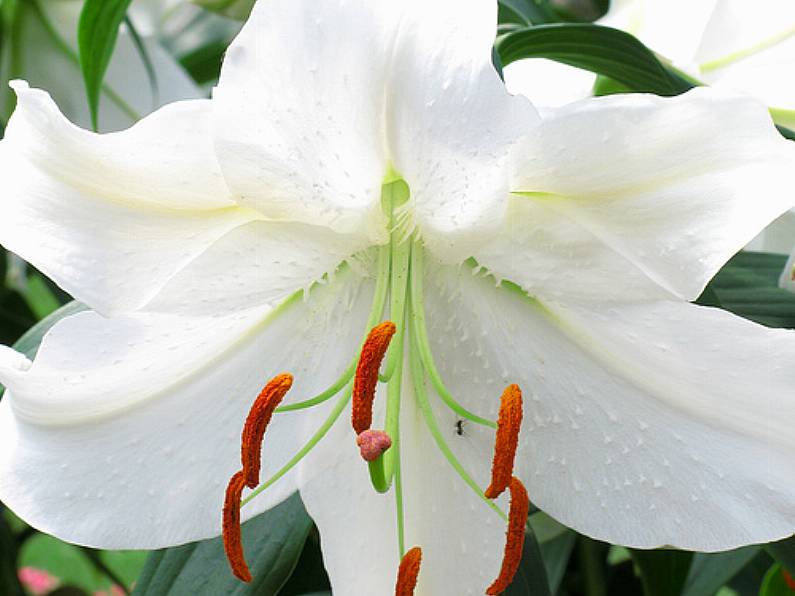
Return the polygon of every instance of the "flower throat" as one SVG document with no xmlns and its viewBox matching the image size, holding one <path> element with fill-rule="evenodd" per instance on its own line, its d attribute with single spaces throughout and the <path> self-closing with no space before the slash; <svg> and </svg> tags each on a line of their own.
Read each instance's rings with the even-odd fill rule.
<svg viewBox="0 0 795 596">
<path fill-rule="evenodd" d="M 525 487 L 512 474 L 522 415 L 521 391 L 517 385 L 508 386 L 503 394 L 498 422 L 481 417 L 462 406 L 445 385 L 435 363 L 427 331 L 423 298 L 424 248 L 413 227 L 408 206 L 410 195 L 409 186 L 400 177 L 389 175 L 382 188 L 382 206 L 389 222 L 390 238 L 388 244 L 378 247 L 376 282 L 372 305 L 360 349 L 346 369 L 330 387 L 311 399 L 278 406 L 292 385 L 292 376 L 285 373 L 277 376 L 268 383 L 255 401 L 244 426 L 241 444 L 241 469 L 229 481 L 223 508 L 223 534 L 225 550 L 233 573 L 243 581 L 251 581 L 252 577 L 244 559 L 240 526 L 240 508 L 278 481 L 307 455 L 323 438 L 351 402 L 352 435 L 369 470 L 372 487 L 379 493 L 394 492 L 398 534 L 397 545 L 401 563 L 394 593 L 410 596 L 414 591 L 420 569 L 421 551 L 418 546 L 407 551 L 405 544 L 400 454 L 400 414 L 404 367 L 408 365 L 416 405 L 438 448 L 451 467 L 468 487 L 508 524 L 505 552 L 499 576 L 486 590 L 485 594 L 500 594 L 510 584 L 520 563 L 529 503 Z M 267 425 L 274 414 L 311 408 L 339 396 L 328 417 L 307 442 L 285 465 L 263 483 L 259 484 L 261 446 Z M 441 431 L 431 406 L 427 381 L 440 400 L 462 420 L 497 430 L 491 484 L 484 491 L 458 460 Z M 386 406 L 382 429 L 373 429 L 373 405 L 379 383 L 386 387 Z M 507 516 L 493 501 L 507 489 L 512 497 Z M 241 493 L 246 486 L 254 490 L 244 499 Z"/>
</svg>

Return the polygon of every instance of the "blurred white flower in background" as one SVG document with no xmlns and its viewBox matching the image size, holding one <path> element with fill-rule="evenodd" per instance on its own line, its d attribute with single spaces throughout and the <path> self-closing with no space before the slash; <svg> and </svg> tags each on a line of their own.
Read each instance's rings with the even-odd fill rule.
<svg viewBox="0 0 795 596">
<path fill-rule="evenodd" d="M 100 109 L 99 127 L 103 131 L 120 130 L 129 126 L 158 107 L 175 100 L 201 97 L 205 94 L 171 54 L 164 49 L 157 39 L 156 18 L 158 11 L 173 3 L 135 2 L 130 13 L 154 72 L 156 84 L 152 84 L 143 55 L 136 46 L 133 36 L 125 25 L 121 28 L 117 44 L 105 78 Z M 65 114 L 76 124 L 86 127 L 90 126 L 90 115 L 78 60 L 77 45 L 77 26 L 83 2 L 79 0 L 57 0 L 45 2 L 24 2 L 18 4 L 15 35 L 22 41 L 16 45 L 15 56 L 4 64 L 4 80 L 22 77 L 34 84 L 46 87 Z M 7 117 L 13 107 L 13 94 L 4 90 L 0 97 L 2 113 Z"/>
</svg>

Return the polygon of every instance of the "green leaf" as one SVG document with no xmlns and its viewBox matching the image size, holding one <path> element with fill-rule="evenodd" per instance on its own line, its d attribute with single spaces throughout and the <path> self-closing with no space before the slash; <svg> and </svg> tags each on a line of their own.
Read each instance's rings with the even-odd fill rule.
<svg viewBox="0 0 795 596">
<path fill-rule="evenodd" d="M 85 85 L 94 130 L 98 129 L 98 110 L 104 76 L 113 53 L 117 39 L 120 25 L 124 19 L 131 0 L 86 0 L 81 12 L 78 28 L 78 44 L 80 63 Z"/>
<path fill-rule="evenodd" d="M 194 3 L 207 9 L 237 20 L 243 20 L 247 19 L 256 0 L 193 0 Z"/>
<path fill-rule="evenodd" d="M 790 596 L 794 593 L 793 589 L 788 586 L 784 574 L 784 569 L 781 564 L 774 564 L 769 570 L 765 576 L 759 592 L 759 596 Z"/>
<path fill-rule="evenodd" d="M 510 22 L 526 24 L 540 24 L 554 22 L 558 20 L 557 16 L 551 8 L 547 0 L 499 0 L 501 13 L 511 15 L 512 18 L 500 22 Z"/>
<path fill-rule="evenodd" d="M 294 569 L 313 523 L 305 510 L 297 493 L 279 505 L 243 524 L 243 543 L 248 563 L 254 578 L 250 584 L 245 584 L 234 577 L 228 567 L 221 538 L 198 542 L 151 553 L 134 591 L 135 595 L 152 594 L 164 595 L 203 594 L 243 595 L 248 594 L 277 594 Z"/>
<path fill-rule="evenodd" d="M 541 543 L 542 556 L 547 573 L 551 593 L 557 593 L 563 579 L 571 555 L 576 542 L 576 532 L 569 530 L 546 542 Z"/>
<path fill-rule="evenodd" d="M 758 546 L 751 546 L 730 551 L 717 553 L 695 553 L 682 596 L 712 596 L 746 566 L 762 549 Z"/>
<path fill-rule="evenodd" d="M 634 37 L 626 32 L 598 25 L 569 23 L 565 24 L 551 24 L 525 28 L 509 33 L 497 40 L 497 48 L 504 66 L 524 58 L 547 58 L 604 75 L 637 92 L 647 92 L 662 95 L 675 95 L 690 89 L 692 85 L 666 69 L 650 50 Z"/>
<path fill-rule="evenodd" d="M 795 294 L 778 287 L 778 279 L 785 266 L 787 257 L 783 255 L 742 251 L 736 255 L 726 264 L 709 284 L 697 303 L 704 305 L 717 305 L 726 310 L 769 327 L 784 328 L 795 328 Z"/>
<path fill-rule="evenodd" d="M 688 576 L 693 556 L 692 552 L 672 549 L 644 550 L 630 549 L 631 556 L 639 571 L 646 596 L 679 596 Z"/>
</svg>

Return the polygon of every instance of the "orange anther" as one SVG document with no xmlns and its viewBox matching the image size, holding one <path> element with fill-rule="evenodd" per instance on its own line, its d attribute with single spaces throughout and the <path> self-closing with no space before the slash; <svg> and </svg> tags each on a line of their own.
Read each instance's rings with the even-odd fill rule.
<svg viewBox="0 0 795 596">
<path fill-rule="evenodd" d="M 261 448 L 265 431 L 270 421 L 274 411 L 292 385 L 293 379 L 292 375 L 285 373 L 276 376 L 267 383 L 253 403 L 246 420 L 242 434 L 241 447 L 241 458 L 246 484 L 249 488 L 255 488 L 259 482 L 259 477 L 261 465 Z"/>
<path fill-rule="evenodd" d="M 518 385 L 512 384 L 507 387 L 502 394 L 496 435 L 491 483 L 485 492 L 486 498 L 495 499 L 506 489 L 511 481 L 523 414 L 522 401 L 522 394 Z"/>
<path fill-rule="evenodd" d="M 391 340 L 396 331 L 396 325 L 390 321 L 385 321 L 371 330 L 362 348 L 361 353 L 354 380 L 352 402 L 352 422 L 353 428 L 357 435 L 370 429 L 372 421 L 372 408 L 380 367 Z"/>
<path fill-rule="evenodd" d="M 225 552 L 231 568 L 235 576 L 245 582 L 249 582 L 253 579 L 245 560 L 242 543 L 240 517 L 240 502 L 243 489 L 246 484 L 245 476 L 243 471 L 239 471 L 231 477 L 226 490 L 223 512 L 222 534 Z"/>
<path fill-rule="evenodd" d="M 413 596 L 416 586 L 420 569 L 422 554 L 422 550 L 418 547 L 414 547 L 405 553 L 401 561 L 399 568 L 395 591 L 395 596 Z"/>
<path fill-rule="evenodd" d="M 497 578 L 485 592 L 490 596 L 495 596 L 503 592 L 512 582 L 521 561 L 524 542 L 524 531 L 529 511 L 529 499 L 527 491 L 523 485 L 516 477 L 510 479 L 509 488 L 511 497 L 506 542 L 501 570 Z"/>
<path fill-rule="evenodd" d="M 786 570 L 782 568 L 781 572 L 787 586 L 790 590 L 795 591 L 795 580 L 790 573 Z"/>
</svg>

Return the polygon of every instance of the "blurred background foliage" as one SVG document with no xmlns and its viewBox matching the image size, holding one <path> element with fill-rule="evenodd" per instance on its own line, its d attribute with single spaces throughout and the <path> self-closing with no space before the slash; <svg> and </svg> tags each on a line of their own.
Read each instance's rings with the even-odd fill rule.
<svg viewBox="0 0 795 596">
<path fill-rule="evenodd" d="M 16 77 L 48 90 L 73 122 L 103 131 L 121 130 L 166 102 L 180 98 L 207 96 L 217 78 L 225 50 L 251 7 L 251 0 L 102 0 L 105 5 L 89 0 L 0 0 L 0 124 L 4 125 L 14 108 L 14 97 L 5 84 Z M 297 496 L 244 525 L 244 540 L 257 583 L 244 586 L 229 575 L 219 539 L 153 552 L 100 551 L 67 544 L 27 526 L 0 504 L 0 596 L 26 594 L 80 595 L 159 594 L 254 594 L 292 596 L 330 594 L 316 530 Z M 785 569 L 795 569 L 795 545 L 789 541 L 712 555 L 668 550 L 636 551 L 596 542 L 560 525 L 538 510 L 530 514 L 524 560 L 509 595 L 582 595 L 711 596 L 795 594 L 795 588 Z M 592 62 L 593 45 L 586 51 L 579 47 L 584 32 L 575 28 L 558 31 L 551 46 L 538 36 L 545 25 L 557 23 L 588 23 L 607 11 L 609 0 L 500 0 L 500 41 L 497 45 L 497 63 L 540 54 L 597 70 L 602 76 L 601 87 L 609 91 L 650 91 L 666 95 L 682 92 L 690 86 L 665 69 L 648 50 L 633 40 L 609 36 L 600 42 L 609 49 L 615 43 L 629 44 L 619 59 L 602 60 L 596 69 Z M 55 321 L 82 308 L 23 260 L 0 249 L 0 341 L 33 355 L 43 334 Z M 795 296 L 776 285 L 786 259 L 784 255 L 743 252 L 731 260 L 705 291 L 698 303 L 719 307 L 771 327 L 795 327 Z M 87 27 L 80 13 L 112 7 L 120 11 L 112 30 Z M 92 58 L 96 64 L 86 71 L 86 53 L 107 46 L 107 54 Z M 647 77 L 636 78 L 626 67 L 640 64 Z M 92 116 L 92 93 L 98 109 Z"/>
</svg>

